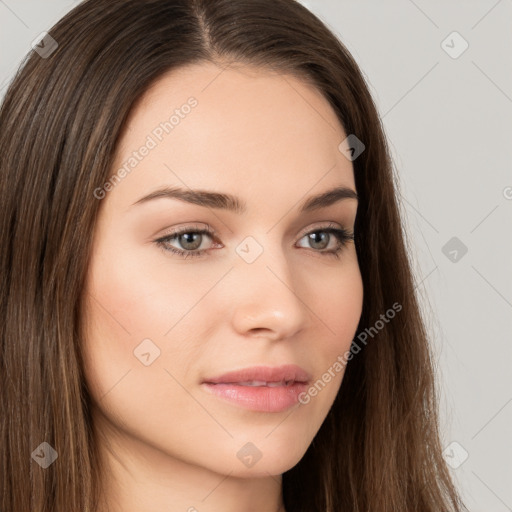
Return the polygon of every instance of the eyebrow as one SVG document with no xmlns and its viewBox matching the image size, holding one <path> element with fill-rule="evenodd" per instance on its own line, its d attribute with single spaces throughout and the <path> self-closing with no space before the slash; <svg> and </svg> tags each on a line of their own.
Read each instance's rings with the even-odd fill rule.
<svg viewBox="0 0 512 512">
<path fill-rule="evenodd" d="M 247 207 L 246 203 L 237 197 L 230 194 L 201 190 L 184 189 L 177 187 L 165 187 L 154 191 L 136 201 L 133 205 L 145 203 L 152 200 L 164 198 L 175 199 L 205 207 L 230 211 L 241 215 L 247 211 Z M 358 196 L 356 192 L 349 187 L 339 186 L 328 190 L 320 194 L 312 196 L 301 203 L 299 212 L 302 213 L 308 212 L 329 206 L 344 199 L 353 199 L 358 200 Z"/>
</svg>

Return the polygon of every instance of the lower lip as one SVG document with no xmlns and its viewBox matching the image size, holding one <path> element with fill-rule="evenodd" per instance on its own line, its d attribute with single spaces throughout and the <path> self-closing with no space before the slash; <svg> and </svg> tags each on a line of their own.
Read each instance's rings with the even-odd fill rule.
<svg viewBox="0 0 512 512">
<path fill-rule="evenodd" d="M 279 386 L 275 387 L 261 386 L 245 386 L 229 383 L 221 383 L 217 384 L 207 383 L 202 384 L 207 391 L 243 408 L 255 411 L 264 412 L 281 412 L 297 404 L 299 395 L 307 390 L 307 384 L 303 383 L 295 383 L 289 386 Z"/>
</svg>

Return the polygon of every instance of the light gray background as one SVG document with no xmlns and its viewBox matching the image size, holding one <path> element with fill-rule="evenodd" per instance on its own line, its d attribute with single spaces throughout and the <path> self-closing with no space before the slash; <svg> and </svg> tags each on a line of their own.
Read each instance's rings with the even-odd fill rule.
<svg viewBox="0 0 512 512">
<path fill-rule="evenodd" d="M 414 253 L 416 286 L 427 318 L 439 368 L 443 442 L 448 463 L 471 512 L 512 512 L 512 378 L 511 374 L 512 290 L 512 174 L 511 170 L 512 136 L 512 0 L 469 1 L 383 0 L 303 0 L 303 4 L 320 17 L 337 34 L 355 58 L 366 77 L 382 118 L 400 178 L 402 211 Z M 0 0 L 0 98 L 33 40 L 79 2 L 66 0 Z M 442 249 L 453 236 L 468 248 L 466 254 L 452 252 L 452 262 Z M 456 30 L 470 46 L 455 59 L 444 50 L 459 52 L 462 42 L 449 34 Z M 459 464 L 467 451 L 467 460 Z"/>
</svg>

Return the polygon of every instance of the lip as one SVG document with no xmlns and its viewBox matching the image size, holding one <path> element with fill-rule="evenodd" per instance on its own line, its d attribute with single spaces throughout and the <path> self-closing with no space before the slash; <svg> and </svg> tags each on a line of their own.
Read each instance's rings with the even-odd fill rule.
<svg viewBox="0 0 512 512">
<path fill-rule="evenodd" d="M 277 367 L 257 366 L 229 372 L 219 376 L 205 379 L 201 385 L 205 391 L 215 395 L 226 401 L 243 408 L 261 412 L 282 412 L 298 403 L 298 396 L 307 389 L 308 385 L 312 378 L 310 374 L 297 365 L 289 364 Z M 250 386 L 240 384 L 248 381 L 258 381 L 268 383 L 283 383 L 272 387 L 264 385 Z"/>
</svg>

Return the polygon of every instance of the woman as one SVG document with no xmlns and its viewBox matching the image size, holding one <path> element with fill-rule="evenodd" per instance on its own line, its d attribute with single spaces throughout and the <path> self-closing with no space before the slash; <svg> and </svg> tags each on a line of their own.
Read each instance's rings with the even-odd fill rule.
<svg viewBox="0 0 512 512">
<path fill-rule="evenodd" d="M 463 507 L 442 458 L 433 372 L 426 332 L 417 302 L 399 216 L 391 162 L 377 111 L 357 64 L 333 34 L 304 7 L 292 0 L 87 0 L 64 17 L 29 56 L 7 92 L 0 114 L 1 194 L 1 378 L 2 422 L 1 511 L 235 511 L 460 511 Z"/>
</svg>

